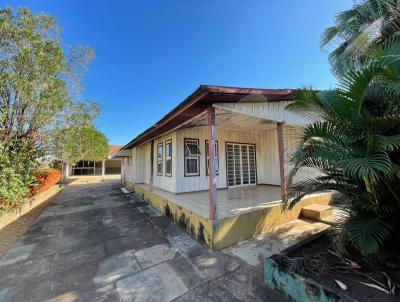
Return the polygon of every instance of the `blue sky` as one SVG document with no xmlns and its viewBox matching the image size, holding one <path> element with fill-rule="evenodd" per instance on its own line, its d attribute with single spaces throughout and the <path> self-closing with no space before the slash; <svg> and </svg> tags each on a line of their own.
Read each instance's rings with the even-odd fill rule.
<svg viewBox="0 0 400 302">
<path fill-rule="evenodd" d="M 34 12 L 44 12 L 56 17 L 63 28 L 62 38 L 65 45 L 86 44 L 94 48 L 96 56 L 84 81 L 83 98 L 94 100 L 102 105 L 102 112 L 95 125 L 109 138 L 111 144 L 124 144 L 157 121 L 173 108 L 201 84 L 205 84 L 265 88 L 293 88 L 310 85 L 322 89 L 334 86 L 337 80 L 331 75 L 326 53 L 319 49 L 319 36 L 325 28 L 332 25 L 335 13 L 348 9 L 354 2 L 350 0 L 258 0 L 150 0 L 142 1 L 116 0 L 112 1 L 98 0 L 43 0 L 17 1 L 2 1 L 1 8 L 8 4 L 14 7 L 27 6 Z"/>
</svg>

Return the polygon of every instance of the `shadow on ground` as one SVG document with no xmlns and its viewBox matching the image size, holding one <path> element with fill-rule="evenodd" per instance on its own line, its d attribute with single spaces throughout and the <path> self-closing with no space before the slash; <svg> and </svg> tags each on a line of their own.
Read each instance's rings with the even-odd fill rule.
<svg viewBox="0 0 400 302">
<path fill-rule="evenodd" d="M 262 286 L 263 275 L 261 266 L 253 267 L 233 256 L 224 253 L 211 251 L 191 238 L 170 220 L 149 209 L 147 204 L 134 194 L 125 195 L 121 192 L 119 180 L 114 179 L 92 181 L 75 181 L 53 200 L 51 204 L 30 227 L 27 231 L 5 255 L 0 262 L 0 301 L 158 301 L 286 301 L 282 296 Z"/>
</svg>

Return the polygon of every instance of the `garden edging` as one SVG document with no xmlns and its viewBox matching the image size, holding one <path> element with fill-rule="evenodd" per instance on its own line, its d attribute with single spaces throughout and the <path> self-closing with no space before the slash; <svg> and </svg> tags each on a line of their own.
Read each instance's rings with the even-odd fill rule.
<svg viewBox="0 0 400 302">
<path fill-rule="evenodd" d="M 47 190 L 39 193 L 33 197 L 30 201 L 25 204 L 20 208 L 12 211 L 0 217 L 0 230 L 16 220 L 23 215 L 29 212 L 39 205 L 51 198 L 57 195 L 63 188 L 57 184 L 52 186 Z"/>
</svg>

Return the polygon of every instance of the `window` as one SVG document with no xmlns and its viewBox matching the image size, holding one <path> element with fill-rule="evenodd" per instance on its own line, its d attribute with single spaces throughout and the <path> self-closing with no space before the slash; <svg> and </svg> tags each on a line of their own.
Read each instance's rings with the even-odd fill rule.
<svg viewBox="0 0 400 302">
<path fill-rule="evenodd" d="M 207 139 L 205 142 L 206 166 L 206 174 L 208 177 L 209 173 L 209 143 Z M 215 160 L 216 170 L 216 174 L 219 174 L 219 150 L 218 141 L 216 141 L 215 144 Z"/>
<path fill-rule="evenodd" d="M 162 176 L 163 166 L 163 144 L 161 143 L 157 145 L 157 175 L 158 175 Z"/>
<path fill-rule="evenodd" d="M 185 165 L 184 163 L 185 169 L 185 176 L 199 176 L 200 174 L 200 157 L 199 140 L 197 139 L 185 139 L 184 141 L 185 155 Z"/>
<path fill-rule="evenodd" d="M 165 143 L 165 175 L 168 176 L 172 176 L 172 141 L 170 140 Z"/>
</svg>

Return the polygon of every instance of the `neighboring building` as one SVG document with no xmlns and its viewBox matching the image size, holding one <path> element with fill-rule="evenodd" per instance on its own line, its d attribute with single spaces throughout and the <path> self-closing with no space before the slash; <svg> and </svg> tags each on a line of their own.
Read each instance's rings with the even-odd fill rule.
<svg viewBox="0 0 400 302">
<path fill-rule="evenodd" d="M 117 175 L 121 174 L 121 158 L 115 157 L 113 156 L 123 147 L 114 145 L 110 147 L 109 154 L 105 160 L 101 161 L 97 161 L 81 160 L 74 165 L 67 165 L 66 174 L 67 172 L 67 177 L 74 176 L 78 176 L 113 175 Z"/>
<path fill-rule="evenodd" d="M 295 137 L 299 130 L 309 122 L 304 117 L 284 110 L 285 106 L 293 101 L 295 91 L 291 89 L 260 89 L 213 86 L 200 86 L 196 91 L 153 126 L 139 135 L 122 148 L 116 155 L 124 157 L 122 165 L 122 180 L 128 186 L 133 188 L 161 212 L 174 219 L 184 227 L 197 239 L 202 240 L 212 248 L 220 248 L 250 237 L 280 223 L 267 218 L 274 206 L 281 206 L 281 197 L 285 190 L 285 177 L 289 167 L 287 163 L 287 154 L 297 141 Z M 297 218 L 299 210 L 288 219 Z M 244 214 L 247 218 L 240 223 L 238 217 L 244 218 Z M 327 203 L 330 198 L 325 198 L 322 202 Z M 214 161 L 208 159 L 214 154 Z M 279 222 L 286 221 L 279 216 Z M 312 171 L 308 171 L 307 176 L 312 175 Z"/>
</svg>

